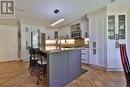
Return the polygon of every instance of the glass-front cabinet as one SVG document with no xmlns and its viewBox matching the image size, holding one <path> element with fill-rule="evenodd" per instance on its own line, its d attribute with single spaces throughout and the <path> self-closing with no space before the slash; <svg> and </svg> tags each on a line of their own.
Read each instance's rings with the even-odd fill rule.
<svg viewBox="0 0 130 87">
<path fill-rule="evenodd" d="M 120 39 L 125 39 L 126 37 L 126 15 L 108 15 L 108 39 L 112 40 L 113 39 L 119 40 Z"/>
<path fill-rule="evenodd" d="M 127 38 L 126 36 L 127 32 L 127 15 L 126 13 L 122 14 L 124 13 L 119 13 L 113 12 L 115 13 L 111 13 L 107 15 L 107 69 L 115 69 L 119 68 L 117 69 L 122 69 L 122 66 L 120 58 L 120 53 L 119 44 L 126 44 Z"/>
<path fill-rule="evenodd" d="M 115 15 L 112 15 L 108 16 L 108 38 L 111 39 L 115 39 Z"/>
<path fill-rule="evenodd" d="M 119 15 L 118 18 L 118 29 L 119 39 L 125 39 L 126 25 L 125 27 L 126 23 L 125 25 L 126 18 L 125 20 L 126 16 L 124 15 Z"/>
</svg>

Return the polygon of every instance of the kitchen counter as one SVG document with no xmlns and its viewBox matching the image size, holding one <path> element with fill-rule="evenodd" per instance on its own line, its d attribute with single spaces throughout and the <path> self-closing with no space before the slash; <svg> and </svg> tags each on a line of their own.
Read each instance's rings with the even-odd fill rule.
<svg viewBox="0 0 130 87">
<path fill-rule="evenodd" d="M 48 54 L 55 53 L 63 52 L 66 51 L 79 50 L 82 48 L 61 48 L 63 49 L 58 49 L 54 50 L 46 51 Z"/>
<path fill-rule="evenodd" d="M 67 84 L 73 80 L 77 77 L 81 75 L 81 50 L 76 48 L 76 49 L 74 48 L 70 48 L 72 49 L 67 49 L 57 50 L 49 51 L 48 54 L 48 86 L 51 87 L 63 87 Z"/>
</svg>

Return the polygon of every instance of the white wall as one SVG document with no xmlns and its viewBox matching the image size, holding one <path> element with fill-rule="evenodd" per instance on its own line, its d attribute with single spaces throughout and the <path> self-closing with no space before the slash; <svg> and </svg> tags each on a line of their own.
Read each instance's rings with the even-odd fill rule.
<svg viewBox="0 0 130 87">
<path fill-rule="evenodd" d="M 46 35 L 46 38 L 47 40 L 49 35 L 50 39 L 55 39 L 54 36 L 54 32 L 57 31 L 58 31 L 58 35 L 59 33 L 58 29 L 51 29 L 47 28 L 45 31 Z"/>
<path fill-rule="evenodd" d="M 50 37 L 50 39 L 54 39 L 54 31 L 58 31 L 58 29 L 48 29 L 43 26 L 34 25 L 30 24 L 26 24 L 25 22 L 23 23 L 22 21 L 21 26 L 21 59 L 25 60 L 29 58 L 28 50 L 26 48 L 26 42 L 28 42 L 28 46 L 31 46 L 31 32 L 37 32 L 39 28 L 40 32 L 41 33 L 45 33 L 46 34 L 46 38 L 47 40 L 49 35 Z M 26 32 L 26 28 L 28 28 L 28 32 Z"/>
<path fill-rule="evenodd" d="M 47 39 L 48 39 L 47 37 L 50 36 L 50 39 L 54 39 L 54 31 L 58 31 L 58 29 L 49 29 L 44 26 L 43 21 L 38 19 L 27 16 L 20 16 L 16 18 L 4 19 L 0 19 L 0 24 L 3 25 L 9 26 L 9 25 L 17 27 L 18 30 L 20 28 L 21 34 L 21 49 L 20 56 L 21 54 L 21 59 L 27 59 L 28 57 L 28 52 L 26 48 L 26 41 L 28 41 L 28 45 L 31 46 L 31 32 L 37 32 L 38 28 L 39 29 L 41 33 L 46 33 L 46 40 Z M 28 27 L 28 32 L 26 32 L 26 27 Z M 20 27 L 19 26 L 18 22 L 20 22 Z M 18 45 L 18 42 L 17 43 Z"/>
<path fill-rule="evenodd" d="M 69 39 L 70 37 L 71 39 L 71 29 L 69 25 L 62 27 L 58 29 L 59 31 L 59 35 L 66 38 L 67 34 Z"/>
</svg>

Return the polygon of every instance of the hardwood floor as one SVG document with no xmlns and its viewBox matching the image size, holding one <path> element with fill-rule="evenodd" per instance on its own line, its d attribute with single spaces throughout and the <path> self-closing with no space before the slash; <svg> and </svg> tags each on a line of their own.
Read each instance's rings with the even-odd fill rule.
<svg viewBox="0 0 130 87">
<path fill-rule="evenodd" d="M 24 62 L 19 62 L 13 61 L 15 62 L 10 62 L 0 63 L 0 87 L 47 87 L 47 81 L 41 81 L 40 85 L 36 85 L 36 83 L 37 79 L 28 72 L 28 64 L 26 62 L 22 63 Z M 94 68 L 87 66 L 82 66 L 86 69 L 88 69 L 88 72 L 82 75 L 78 78 L 70 83 L 66 86 L 64 87 L 126 87 L 125 84 L 126 86 L 125 79 L 123 73 L 119 72 L 107 72 L 103 70 Z"/>
<path fill-rule="evenodd" d="M 6 62 L 4 63 L 0 63 L 0 87 L 48 87 L 46 86 L 47 82 L 46 81 L 41 83 L 41 84 L 37 86 L 36 84 L 37 78 L 36 80 L 35 76 L 30 75 L 29 71 L 28 70 L 28 64 L 24 62 L 25 63 L 21 62 Z"/>
<path fill-rule="evenodd" d="M 125 78 L 123 72 L 108 72 L 104 70 L 98 69 L 97 68 L 82 66 L 86 69 L 88 69 L 88 72 L 80 76 L 80 77 L 73 81 L 69 84 L 65 87 L 126 87 Z"/>
</svg>

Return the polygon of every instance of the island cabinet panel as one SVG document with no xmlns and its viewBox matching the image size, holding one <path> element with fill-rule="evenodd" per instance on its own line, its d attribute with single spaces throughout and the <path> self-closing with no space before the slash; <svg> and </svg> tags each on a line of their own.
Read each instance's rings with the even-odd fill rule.
<svg viewBox="0 0 130 87">
<path fill-rule="evenodd" d="M 68 78 L 69 74 L 68 76 L 69 71 L 68 66 L 69 68 L 68 59 L 68 53 L 67 52 L 64 52 L 60 53 L 55 53 L 50 55 L 49 58 L 50 56 L 49 61 L 49 74 L 50 80 L 49 78 L 50 84 L 49 83 L 50 86 L 48 87 L 62 87 L 62 85 L 66 83 L 68 80 Z"/>
<path fill-rule="evenodd" d="M 64 51 L 49 53 L 48 58 L 48 83 L 49 87 L 63 87 L 67 84 L 73 80 L 77 77 L 81 75 L 81 50 L 64 50 Z"/>
<path fill-rule="evenodd" d="M 75 79 L 78 75 L 79 77 L 79 75 L 81 72 L 80 73 L 81 69 L 81 58 L 80 60 L 81 56 L 80 53 L 81 55 L 81 51 L 76 50 L 74 51 L 69 51 L 69 78 L 70 80 Z"/>
</svg>

